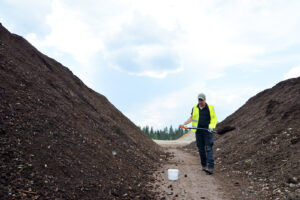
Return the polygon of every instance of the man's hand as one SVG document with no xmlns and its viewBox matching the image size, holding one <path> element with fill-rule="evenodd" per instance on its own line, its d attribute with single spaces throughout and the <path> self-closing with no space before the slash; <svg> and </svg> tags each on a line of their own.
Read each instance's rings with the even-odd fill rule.
<svg viewBox="0 0 300 200">
<path fill-rule="evenodd" d="M 186 129 L 188 128 L 184 125 L 179 125 L 179 128 Z"/>
<path fill-rule="evenodd" d="M 211 133 L 213 133 L 214 132 L 212 128 L 210 128 L 207 130 Z"/>
</svg>

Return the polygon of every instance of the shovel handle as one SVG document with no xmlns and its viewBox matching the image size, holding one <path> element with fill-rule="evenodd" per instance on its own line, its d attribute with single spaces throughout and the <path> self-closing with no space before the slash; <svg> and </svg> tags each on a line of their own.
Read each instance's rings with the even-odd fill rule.
<svg viewBox="0 0 300 200">
<path fill-rule="evenodd" d="M 201 128 L 192 128 L 181 125 L 180 124 L 179 128 L 186 129 L 186 130 L 189 129 L 193 129 L 202 130 L 206 130 L 212 133 L 218 133 L 215 131 L 209 131 L 209 129 Z"/>
</svg>

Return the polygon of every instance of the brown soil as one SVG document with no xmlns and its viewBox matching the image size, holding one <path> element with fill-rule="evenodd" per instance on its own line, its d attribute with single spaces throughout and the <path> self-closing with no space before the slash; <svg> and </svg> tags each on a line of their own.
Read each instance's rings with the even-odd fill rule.
<svg viewBox="0 0 300 200">
<path fill-rule="evenodd" d="M 300 199 L 300 97 L 300 77 L 281 82 L 272 88 L 261 92 L 247 101 L 241 108 L 221 122 L 217 127 L 223 135 L 216 135 L 215 149 L 216 171 L 224 176 L 232 178 L 232 185 L 238 186 L 240 191 L 240 199 Z M 195 152 L 195 145 L 194 143 L 187 147 Z"/>
<path fill-rule="evenodd" d="M 160 162 L 161 148 L 144 134 L 127 118 L 119 111 L 103 96 L 95 92 L 86 86 L 64 66 L 52 59 L 42 54 L 21 37 L 10 33 L 0 24 L 0 162 L 1 172 L 0 185 L 0 199 L 146 199 L 153 198 L 154 195 L 146 185 L 151 180 L 151 176 Z"/>
</svg>

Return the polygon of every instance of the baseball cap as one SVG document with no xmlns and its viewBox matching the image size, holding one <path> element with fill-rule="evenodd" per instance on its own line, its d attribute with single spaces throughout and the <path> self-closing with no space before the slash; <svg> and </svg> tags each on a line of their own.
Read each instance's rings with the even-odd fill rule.
<svg viewBox="0 0 300 200">
<path fill-rule="evenodd" d="M 206 97 L 204 93 L 200 93 L 198 96 L 198 99 L 201 99 L 206 100 Z"/>
</svg>

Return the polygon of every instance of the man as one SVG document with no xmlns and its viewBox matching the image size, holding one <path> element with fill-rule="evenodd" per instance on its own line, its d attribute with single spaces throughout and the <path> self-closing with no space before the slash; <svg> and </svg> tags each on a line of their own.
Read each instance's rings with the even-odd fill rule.
<svg viewBox="0 0 300 200">
<path fill-rule="evenodd" d="M 206 103 L 206 98 L 205 94 L 201 93 L 198 96 L 198 103 L 193 107 L 191 115 L 188 119 L 183 125 L 186 125 L 192 122 L 192 127 L 192 131 L 196 133 L 196 141 L 200 156 L 202 168 L 202 170 L 208 172 L 206 173 L 213 174 L 214 165 L 213 148 L 214 139 L 212 131 L 216 126 L 217 122 L 217 118 L 213 106 Z"/>
</svg>

